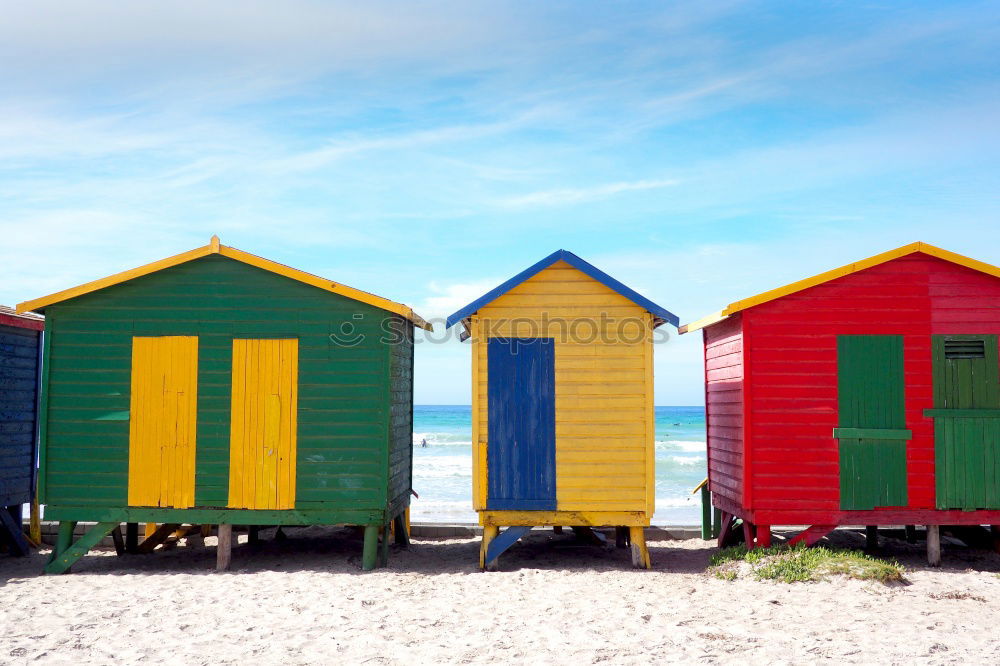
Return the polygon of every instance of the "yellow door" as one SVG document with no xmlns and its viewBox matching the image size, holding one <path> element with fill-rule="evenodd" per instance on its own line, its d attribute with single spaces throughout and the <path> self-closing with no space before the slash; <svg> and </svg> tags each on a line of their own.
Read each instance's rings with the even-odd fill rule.
<svg viewBox="0 0 1000 666">
<path fill-rule="evenodd" d="M 186 508 L 194 505 L 197 408 L 198 338 L 190 336 L 166 336 L 162 337 L 134 337 L 132 349 L 128 502 L 131 506 Z"/>
<path fill-rule="evenodd" d="M 253 509 L 293 509 L 295 504 L 296 468 L 297 393 L 298 339 L 233 339 L 229 507 Z"/>
</svg>

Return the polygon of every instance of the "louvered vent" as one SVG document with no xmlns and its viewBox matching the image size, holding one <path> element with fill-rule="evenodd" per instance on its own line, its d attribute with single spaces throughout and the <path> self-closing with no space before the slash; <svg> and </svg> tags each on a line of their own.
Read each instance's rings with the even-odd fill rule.
<svg viewBox="0 0 1000 666">
<path fill-rule="evenodd" d="M 980 359 L 985 358 L 985 341 L 981 340 L 944 340 L 944 347 L 945 358 L 949 360 L 962 359 Z"/>
</svg>

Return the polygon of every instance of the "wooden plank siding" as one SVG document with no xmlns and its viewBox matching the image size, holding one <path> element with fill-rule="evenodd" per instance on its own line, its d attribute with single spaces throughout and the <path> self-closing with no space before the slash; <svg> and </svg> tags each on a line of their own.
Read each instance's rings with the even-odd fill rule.
<svg viewBox="0 0 1000 666">
<path fill-rule="evenodd" d="M 763 523 L 804 524 L 847 524 L 862 514 L 840 511 L 838 448 L 831 431 L 838 425 L 837 382 L 837 335 L 898 335 L 903 337 L 905 388 L 905 427 L 913 432 L 906 449 L 907 510 L 923 510 L 935 508 L 934 422 L 922 413 L 933 406 L 931 334 L 1000 334 L 1000 279 L 923 253 L 910 254 L 750 308 L 742 312 L 744 334 L 752 337 L 752 368 L 748 374 L 750 439 L 747 454 L 754 461 L 749 477 L 753 500 L 745 506 Z M 865 512 L 870 525 L 872 512 Z M 725 322 L 709 327 L 719 329 Z"/>
<path fill-rule="evenodd" d="M 738 314 L 703 330 L 705 362 L 706 421 L 709 488 L 714 495 L 736 503 L 742 503 L 744 482 L 744 438 L 743 433 L 744 397 L 742 316 Z"/>
<path fill-rule="evenodd" d="M 198 396 L 195 507 L 227 507 L 229 486 L 231 397 L 233 338 L 297 338 L 299 343 L 297 455 L 295 509 L 326 510 L 337 507 L 384 510 L 387 502 L 387 449 L 390 347 L 382 341 L 385 311 L 216 254 L 185 263 L 47 307 L 50 333 L 45 454 L 46 502 L 51 506 L 86 507 L 127 507 L 127 488 L 131 344 L 133 336 L 189 335 L 198 337 Z M 349 323 L 344 345 L 335 342 L 330 334 L 341 334 Z"/>
<path fill-rule="evenodd" d="M 413 395 L 413 357 L 414 349 L 413 338 L 414 328 L 412 323 L 399 316 L 393 316 L 392 329 L 400 342 L 390 347 L 390 371 L 389 375 L 390 405 L 388 464 L 388 504 L 392 513 L 409 505 L 412 486 Z"/>
<path fill-rule="evenodd" d="M 488 446 L 487 348 L 485 336 L 526 337 L 550 336 L 555 338 L 556 412 L 556 479 L 557 509 L 564 511 L 654 511 L 650 472 L 653 464 L 652 381 L 650 369 L 652 315 L 636 304 L 566 263 L 559 260 L 480 309 L 472 321 L 475 415 L 473 440 L 477 445 L 476 467 L 480 471 L 475 492 L 475 507 L 482 508 L 485 467 L 484 445 Z"/>
<path fill-rule="evenodd" d="M 35 459 L 34 452 L 36 408 L 38 380 L 39 332 L 31 328 L 0 324 L 0 507 L 18 505 L 31 501 Z M 13 322 L 17 322 L 17 317 L 6 317 Z"/>
</svg>

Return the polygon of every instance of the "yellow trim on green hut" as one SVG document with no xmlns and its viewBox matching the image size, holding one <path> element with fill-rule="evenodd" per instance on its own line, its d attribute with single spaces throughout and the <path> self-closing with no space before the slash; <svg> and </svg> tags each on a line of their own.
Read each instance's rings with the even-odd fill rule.
<svg viewBox="0 0 1000 666">
<path fill-rule="evenodd" d="M 218 236 L 213 236 L 209 244 L 198 248 L 61 291 L 18 304 L 15 310 L 18 314 L 31 311 L 40 312 L 47 306 L 115 285 L 213 254 L 217 254 L 297 281 L 371 305 L 404 317 L 418 327 L 427 330 L 432 330 L 432 326 L 407 306 L 352 287 L 323 278 L 249 253 L 230 246 L 221 245 Z"/>
</svg>

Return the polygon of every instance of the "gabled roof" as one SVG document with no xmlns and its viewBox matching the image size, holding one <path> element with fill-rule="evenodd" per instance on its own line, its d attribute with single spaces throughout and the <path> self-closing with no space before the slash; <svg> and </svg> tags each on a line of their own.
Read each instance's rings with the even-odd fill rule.
<svg viewBox="0 0 1000 666">
<path fill-rule="evenodd" d="M 898 258 L 918 252 L 1000 278 L 1000 268 L 923 242 L 915 242 L 892 250 L 780 287 L 732 303 L 722 310 L 680 327 L 681 334 L 701 329 L 723 320 L 734 313 L 816 286 L 835 279 L 879 265 Z"/>
<path fill-rule="evenodd" d="M 450 327 L 470 316 L 489 303 L 558 261 L 563 261 L 648 311 L 654 316 L 654 327 L 666 322 L 676 326 L 680 323 L 678 317 L 670 312 L 641 295 L 571 252 L 560 249 L 508 280 L 448 317 L 445 327 Z"/>
<path fill-rule="evenodd" d="M 213 236 L 209 244 L 180 254 L 49 295 L 18 304 L 15 312 L 20 313 L 31 311 L 41 312 L 47 306 L 92 292 L 210 255 L 217 254 L 297 281 L 323 290 L 350 298 L 402 316 L 421 328 L 432 331 L 431 325 L 405 305 L 271 261 L 229 246 L 221 245 L 217 236 Z"/>
</svg>

